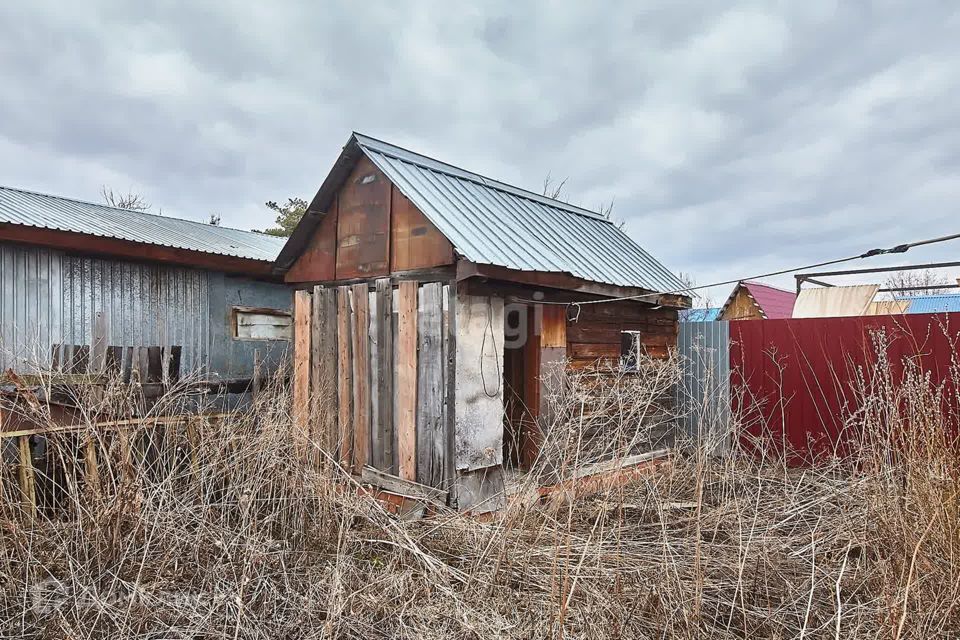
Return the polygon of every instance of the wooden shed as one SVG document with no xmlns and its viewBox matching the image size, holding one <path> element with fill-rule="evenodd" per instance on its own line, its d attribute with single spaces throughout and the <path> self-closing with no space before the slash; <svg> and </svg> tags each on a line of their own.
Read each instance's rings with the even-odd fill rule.
<svg viewBox="0 0 960 640">
<path fill-rule="evenodd" d="M 564 358 L 575 368 L 620 360 L 625 345 L 634 340 L 652 355 L 664 357 L 676 341 L 678 309 L 689 306 L 689 298 L 668 293 L 684 289 L 684 284 L 615 225 L 601 215 L 518 188 L 360 134 L 353 134 L 278 258 L 275 268 L 299 290 L 295 297 L 295 405 L 326 448 L 358 472 L 368 465 L 382 472 L 448 491 L 450 502 L 461 509 L 480 511 L 495 507 L 487 499 L 499 492 L 505 467 L 524 469 L 536 457 L 546 369 Z M 558 304 L 632 296 L 646 297 L 593 305 Z"/>
</svg>

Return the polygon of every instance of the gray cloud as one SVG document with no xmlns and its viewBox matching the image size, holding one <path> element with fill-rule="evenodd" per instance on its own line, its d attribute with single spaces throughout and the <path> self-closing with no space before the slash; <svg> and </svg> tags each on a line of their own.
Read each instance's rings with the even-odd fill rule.
<svg viewBox="0 0 960 640">
<path fill-rule="evenodd" d="M 0 82 L 0 183 L 96 200 L 101 184 L 140 191 L 167 214 L 200 219 L 218 211 L 227 225 L 249 228 L 269 223 L 263 200 L 313 195 L 352 129 L 359 130 L 535 190 L 547 173 L 567 178 L 570 199 L 589 208 L 616 199 L 615 213 L 630 234 L 674 269 L 692 273 L 703 283 L 956 230 L 960 197 L 960 129 L 954 111 L 960 97 L 960 50 L 955 43 L 960 17 L 947 2 L 853 3 L 670 2 L 654 3 L 491 2 L 456 11 L 446 3 L 158 3 L 155 8 L 106 0 L 81 7 L 41 0 L 0 4 Z M 917 261 L 955 256 L 957 249 L 946 246 L 916 254 Z"/>
</svg>

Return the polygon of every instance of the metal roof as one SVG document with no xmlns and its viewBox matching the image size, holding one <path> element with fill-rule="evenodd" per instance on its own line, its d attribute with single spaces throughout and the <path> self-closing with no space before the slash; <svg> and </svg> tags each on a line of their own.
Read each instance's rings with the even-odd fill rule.
<svg viewBox="0 0 960 640">
<path fill-rule="evenodd" d="M 960 295 L 950 295 L 931 295 L 900 297 L 901 300 L 909 301 L 910 304 L 907 312 L 911 314 L 960 312 Z"/>
<path fill-rule="evenodd" d="M 516 270 L 566 273 L 588 281 L 665 292 L 683 290 L 686 285 L 615 225 L 599 214 L 494 180 L 370 137 L 354 132 L 310 204 L 304 217 L 278 258 L 276 269 L 288 269 L 304 249 L 340 187 L 361 156 L 366 155 L 452 244 L 459 255 L 474 263 L 500 266 Z"/>
<path fill-rule="evenodd" d="M 285 242 L 285 238 L 141 212 L 127 210 L 66 198 L 0 186 L 0 222 L 46 229 L 65 231 L 199 252 L 272 262 L 276 259 Z"/>
<path fill-rule="evenodd" d="M 660 292 L 682 290 L 686 285 L 615 225 L 601 215 L 506 184 L 360 134 L 354 134 L 357 143 L 364 152 L 396 186 L 451 242 L 459 254 L 469 261 L 526 271 L 562 272 L 590 281 L 621 286 L 633 286 Z"/>
<path fill-rule="evenodd" d="M 728 298 L 720 309 L 721 316 L 731 303 L 742 287 L 752 299 L 760 310 L 762 317 L 766 319 L 784 319 L 792 317 L 794 305 L 797 297 L 795 292 L 785 290 L 755 281 L 742 280 L 736 285 Z"/>
<path fill-rule="evenodd" d="M 711 322 L 719 320 L 721 308 L 717 307 L 699 308 L 684 309 L 679 312 L 679 320 L 682 322 Z"/>
</svg>

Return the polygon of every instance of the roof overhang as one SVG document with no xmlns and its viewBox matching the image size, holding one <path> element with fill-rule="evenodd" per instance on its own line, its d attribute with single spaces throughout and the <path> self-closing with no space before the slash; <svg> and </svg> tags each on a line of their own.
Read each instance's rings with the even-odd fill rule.
<svg viewBox="0 0 960 640">
<path fill-rule="evenodd" d="M 352 134 L 335 163 L 307 208 L 302 218 L 285 244 L 273 265 L 274 274 L 282 275 L 291 268 L 311 240 L 314 232 L 327 212 L 337 192 L 364 153 L 357 141 L 356 135 Z"/>
<path fill-rule="evenodd" d="M 605 298 L 622 298 L 646 304 L 682 309 L 691 308 L 691 298 L 683 295 L 660 293 L 638 287 L 628 287 L 588 281 L 566 273 L 515 270 L 495 265 L 479 264 L 462 259 L 457 262 L 456 278 L 458 282 L 474 279 L 483 279 L 564 291 Z"/>
<path fill-rule="evenodd" d="M 165 246 L 124 240 L 74 232 L 0 222 L 0 240 L 55 249 L 67 252 L 120 258 L 144 262 L 159 262 L 274 280 L 271 262 L 233 256 L 193 251 Z"/>
</svg>

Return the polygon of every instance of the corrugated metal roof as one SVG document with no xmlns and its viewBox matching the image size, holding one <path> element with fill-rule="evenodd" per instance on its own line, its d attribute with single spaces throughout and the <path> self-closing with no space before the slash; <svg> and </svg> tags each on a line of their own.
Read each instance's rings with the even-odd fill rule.
<svg viewBox="0 0 960 640">
<path fill-rule="evenodd" d="M 102 237 L 188 250 L 271 262 L 275 260 L 285 243 L 285 239 L 253 232 L 211 225 L 198 222 L 127 210 L 55 196 L 0 186 L 0 222 L 40 228 L 87 234 Z"/>
<path fill-rule="evenodd" d="M 721 308 L 717 307 L 711 308 L 698 308 L 684 309 L 679 312 L 679 320 L 682 322 L 711 322 L 719 320 Z"/>
<path fill-rule="evenodd" d="M 903 300 L 909 300 L 910 304 L 907 312 L 911 314 L 960 312 L 960 295 L 927 295 L 923 296 L 913 296 L 900 298 Z"/>
<path fill-rule="evenodd" d="M 480 264 L 490 264 L 518 270 L 567 273 L 586 280 L 613 285 L 638 287 L 663 292 L 683 289 L 685 285 L 671 272 L 616 226 L 599 214 L 514 187 L 360 134 L 353 138 L 362 150 L 395 185 L 446 236 L 465 259 Z"/>
</svg>

